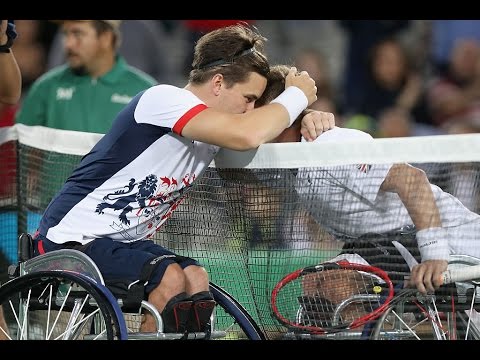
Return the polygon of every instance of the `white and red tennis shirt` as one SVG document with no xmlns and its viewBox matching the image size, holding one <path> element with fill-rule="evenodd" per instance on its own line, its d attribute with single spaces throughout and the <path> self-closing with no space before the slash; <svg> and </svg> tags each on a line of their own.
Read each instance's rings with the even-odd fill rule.
<svg viewBox="0 0 480 360">
<path fill-rule="evenodd" d="M 160 227 L 178 205 L 193 182 L 202 175 L 218 151 L 220 147 L 187 139 L 180 135 L 184 126 L 197 114 L 208 107 L 190 91 L 169 85 L 156 85 L 137 95 L 117 116 L 110 130 L 83 159 L 48 206 L 41 220 L 39 232 L 53 242 L 58 243 L 73 241 L 85 244 L 97 238 L 108 237 L 119 241 L 130 242 L 149 237 Z"/>
</svg>

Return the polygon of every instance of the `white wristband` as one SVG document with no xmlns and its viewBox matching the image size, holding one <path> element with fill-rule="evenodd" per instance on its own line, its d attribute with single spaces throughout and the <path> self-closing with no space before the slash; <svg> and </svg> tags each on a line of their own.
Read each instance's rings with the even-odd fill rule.
<svg viewBox="0 0 480 360">
<path fill-rule="evenodd" d="M 301 89 L 295 86 L 290 86 L 285 90 L 277 97 L 270 103 L 278 103 L 284 106 L 287 110 L 289 114 L 290 119 L 289 124 L 289 128 L 297 118 L 308 105 L 308 99 L 304 93 Z"/>
<path fill-rule="evenodd" d="M 447 233 L 445 229 L 440 227 L 430 228 L 420 230 L 416 233 L 416 237 L 418 246 L 421 256 L 422 261 L 431 260 L 448 260 L 450 253 L 448 243 Z"/>
</svg>

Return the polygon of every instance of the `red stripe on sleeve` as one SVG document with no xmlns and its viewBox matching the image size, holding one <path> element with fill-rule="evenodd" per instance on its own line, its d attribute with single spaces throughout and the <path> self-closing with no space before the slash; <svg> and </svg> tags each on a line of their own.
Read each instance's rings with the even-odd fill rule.
<svg viewBox="0 0 480 360">
<path fill-rule="evenodd" d="M 202 111 L 208 108 L 205 104 L 199 104 L 188 111 L 178 120 L 172 129 L 175 134 L 181 135 L 181 133 L 185 125 L 195 116 Z"/>
</svg>

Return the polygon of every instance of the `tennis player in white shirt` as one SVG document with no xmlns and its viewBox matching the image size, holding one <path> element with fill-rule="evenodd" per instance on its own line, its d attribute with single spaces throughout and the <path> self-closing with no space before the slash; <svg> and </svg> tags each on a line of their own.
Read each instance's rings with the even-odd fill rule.
<svg viewBox="0 0 480 360">
<path fill-rule="evenodd" d="M 335 236 L 352 240 L 347 242 L 343 252 L 352 252 L 355 248 L 355 240 L 370 233 L 381 234 L 401 233 L 406 229 L 414 229 L 417 248 L 421 262 L 411 270 L 410 280 L 421 293 L 432 292 L 442 284 L 441 273 L 447 269 L 449 256 L 453 254 L 462 254 L 480 257 L 480 247 L 477 243 L 477 234 L 480 234 L 480 216 L 467 208 L 456 198 L 435 185 L 430 183 L 424 171 L 407 163 L 391 164 L 369 164 L 366 158 L 367 163 L 317 168 L 299 168 L 296 180 L 296 190 L 317 223 Z M 267 89 L 255 105 L 262 106 L 278 95 L 278 89 L 284 89 L 283 80 L 290 67 L 279 65 L 271 68 L 268 80 Z M 356 140 L 373 140 L 372 136 L 359 130 L 336 127 L 319 135 L 315 142 L 338 142 Z M 299 119 L 272 142 L 287 142 L 306 141 L 301 135 L 301 125 Z M 372 248 L 378 253 L 396 248 L 383 249 L 381 244 L 370 244 L 370 249 L 364 254 L 372 254 Z M 373 265 L 368 256 L 363 257 Z"/>
</svg>

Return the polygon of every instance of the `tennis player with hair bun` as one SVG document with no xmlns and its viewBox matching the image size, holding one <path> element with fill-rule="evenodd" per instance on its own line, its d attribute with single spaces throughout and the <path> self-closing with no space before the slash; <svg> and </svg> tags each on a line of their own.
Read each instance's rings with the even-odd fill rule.
<svg viewBox="0 0 480 360">
<path fill-rule="evenodd" d="M 196 260 L 179 256 L 150 240 L 153 235 L 171 215 L 195 182 L 201 177 L 221 147 L 238 150 L 252 149 L 276 137 L 295 120 L 306 107 L 316 100 L 316 85 L 305 71 L 295 76 L 296 68 L 289 69 L 284 90 L 271 104 L 255 110 L 253 105 L 265 90 L 269 66 L 263 50 L 265 38 L 254 29 L 240 25 L 218 29 L 206 34 L 197 42 L 188 84 L 183 88 L 165 84 L 154 86 L 136 95 L 117 116 L 111 128 L 82 160 L 44 212 L 39 228 L 34 237 L 36 255 L 63 248 L 79 249 L 92 258 L 104 277 L 107 285 L 112 284 L 126 288 L 133 284 L 140 284 L 148 301 L 162 314 L 165 332 L 180 332 L 205 331 L 215 304 L 209 289 L 208 273 Z M 305 119 L 306 133 L 313 138 L 329 124 L 320 113 Z M 145 332 L 157 331 L 152 315 L 144 315 L 140 331 Z"/>
<path fill-rule="evenodd" d="M 480 216 L 467 208 L 455 197 L 430 183 L 424 171 L 406 163 L 400 164 L 369 164 L 333 166 L 311 169 L 299 169 L 296 178 L 296 189 L 300 198 L 307 202 L 315 202 L 315 206 L 308 208 L 315 221 L 332 234 L 346 240 L 342 253 L 351 255 L 341 255 L 335 259 L 354 257 L 358 260 L 360 254 L 371 265 L 385 269 L 386 264 L 396 271 L 401 270 L 408 273 L 410 269 L 403 261 L 399 269 L 398 264 L 389 264 L 393 258 L 403 259 L 391 242 L 391 235 L 401 240 L 408 237 L 400 233 L 411 232 L 411 241 L 406 243 L 407 247 L 421 262 L 412 269 L 410 276 L 410 283 L 423 293 L 432 292 L 442 284 L 441 273 L 447 269 L 449 255 L 454 254 L 463 254 L 480 258 Z M 262 106 L 277 96 L 283 87 L 285 78 L 289 70 L 288 66 L 278 65 L 271 67 L 266 90 L 260 99 L 256 102 L 256 106 Z M 371 135 L 355 129 L 336 127 L 318 136 L 315 142 L 339 142 L 355 139 L 373 139 Z M 300 116 L 295 122 L 272 142 L 291 142 L 304 141 Z M 375 238 L 368 237 L 372 234 L 379 235 Z M 336 214 L 333 216 L 324 216 L 324 214 Z"/>
</svg>

